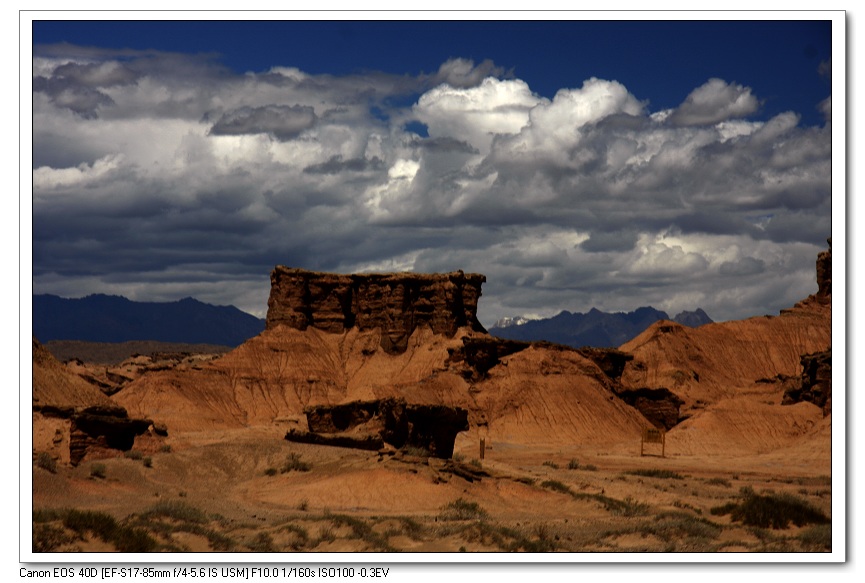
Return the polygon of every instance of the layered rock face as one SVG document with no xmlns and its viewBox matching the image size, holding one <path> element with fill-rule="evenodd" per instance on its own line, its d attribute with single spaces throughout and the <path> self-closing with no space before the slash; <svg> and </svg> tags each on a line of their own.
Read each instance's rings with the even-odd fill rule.
<svg viewBox="0 0 865 583">
<path fill-rule="evenodd" d="M 420 448 L 427 451 L 433 456 L 447 459 L 452 456 L 456 434 L 469 429 L 468 413 L 465 409 L 438 405 L 407 404 L 403 399 L 388 398 L 380 400 L 348 403 L 339 405 L 310 407 L 305 411 L 310 432 L 293 430 L 288 432 L 285 438 L 290 441 L 366 449 L 379 449 L 386 443 L 398 448 L 409 446 Z"/>
<path fill-rule="evenodd" d="M 821 408 L 825 417 L 831 413 L 832 369 L 831 361 L 832 357 L 831 349 L 821 352 L 801 355 L 802 373 L 794 387 L 785 391 L 782 404 L 788 405 L 804 401 L 813 403 Z"/>
<path fill-rule="evenodd" d="M 467 327 L 479 331 L 485 331 L 477 318 L 477 306 L 485 276 L 480 274 L 466 274 L 461 271 L 444 274 L 420 274 L 410 273 L 341 275 L 277 266 L 271 274 L 271 286 L 266 323 L 268 330 L 281 325 L 303 330 L 312 327 L 336 334 L 355 327 L 361 330 L 380 328 L 382 332 L 381 347 L 389 353 L 401 353 L 405 351 L 409 336 L 419 326 L 428 325 L 434 333 L 452 337 L 460 327 Z"/>
<path fill-rule="evenodd" d="M 680 407 L 685 402 L 666 388 L 655 389 L 641 388 L 634 390 L 624 390 L 618 393 L 619 397 L 642 413 L 655 427 L 670 430 L 680 422 Z"/>
<path fill-rule="evenodd" d="M 818 290 L 817 297 L 831 301 L 831 266 L 832 262 L 831 249 L 831 237 L 827 241 L 829 245 L 828 250 L 819 253 L 816 265 L 817 274 Z"/>
<path fill-rule="evenodd" d="M 137 437 L 154 432 L 154 421 L 144 418 L 133 418 L 128 415 L 126 409 L 113 402 L 96 388 L 74 374 L 69 372 L 34 338 L 33 343 L 33 387 L 34 453 L 45 452 L 64 463 L 76 465 L 86 456 L 91 458 L 110 457 L 132 448 Z"/>
</svg>

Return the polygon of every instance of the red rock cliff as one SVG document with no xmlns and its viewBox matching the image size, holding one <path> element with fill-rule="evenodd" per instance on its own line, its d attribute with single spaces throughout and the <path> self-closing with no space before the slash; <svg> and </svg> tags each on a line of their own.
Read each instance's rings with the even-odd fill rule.
<svg viewBox="0 0 865 583">
<path fill-rule="evenodd" d="M 420 325 L 428 325 L 434 333 L 453 336 L 458 328 L 466 326 L 479 331 L 485 331 L 476 316 L 477 306 L 485 276 L 480 274 L 466 274 L 461 271 L 444 274 L 426 274 L 406 273 L 345 275 L 309 271 L 277 265 L 271 274 L 271 292 L 268 302 L 267 329 L 282 325 L 302 330 L 311 326 L 328 332 L 339 333 L 353 327 L 363 329 L 382 328 L 381 346 L 389 352 L 404 352 L 410 334 Z"/>
</svg>

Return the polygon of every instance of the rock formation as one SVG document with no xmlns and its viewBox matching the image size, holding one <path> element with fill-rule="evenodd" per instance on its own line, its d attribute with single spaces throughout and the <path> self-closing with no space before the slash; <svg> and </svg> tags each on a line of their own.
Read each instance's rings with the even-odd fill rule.
<svg viewBox="0 0 865 583">
<path fill-rule="evenodd" d="M 402 399 L 389 398 L 374 401 L 354 402 L 332 406 L 321 406 L 309 407 L 305 411 L 310 432 L 291 430 L 285 436 L 290 441 L 366 449 L 379 449 L 386 443 L 398 448 L 409 446 L 425 450 L 435 457 L 448 458 L 452 456 L 456 434 L 469 429 L 468 412 L 464 409 L 449 406 L 408 404 Z"/>
<path fill-rule="evenodd" d="M 669 430 L 679 423 L 680 419 L 679 410 L 684 401 L 669 390 L 664 388 L 657 389 L 641 388 L 635 390 L 629 389 L 618 392 L 619 397 L 642 413 L 644 417 L 657 427 Z"/>
<path fill-rule="evenodd" d="M 400 353 L 405 351 L 409 336 L 419 326 L 428 325 L 434 333 L 452 337 L 460 327 L 467 327 L 479 331 L 485 331 L 476 316 L 477 306 L 485 276 L 478 274 L 466 274 L 461 271 L 444 274 L 423 274 L 407 273 L 339 275 L 278 266 L 271 273 L 271 290 L 266 321 L 267 330 L 282 325 L 302 330 L 312 327 L 331 333 L 340 333 L 354 327 L 363 330 L 378 328 L 382 330 L 381 347 L 389 353 Z"/>
<path fill-rule="evenodd" d="M 831 300 L 831 274 L 832 270 L 831 242 L 831 237 L 826 240 L 829 245 L 829 249 L 819 253 L 816 266 L 817 270 L 818 292 L 817 297 Z"/>
<path fill-rule="evenodd" d="M 141 418 L 130 418 L 124 408 L 114 403 L 97 389 L 76 375 L 69 372 L 34 338 L 33 343 L 33 452 L 45 452 L 64 463 L 76 465 L 85 457 L 106 457 L 132 448 L 136 438 L 152 431 L 153 421 Z"/>
<path fill-rule="evenodd" d="M 832 369 L 831 363 L 832 355 L 831 349 L 801 356 L 802 373 L 799 379 L 792 388 L 785 391 L 782 404 L 787 405 L 805 401 L 813 403 L 821 408 L 825 417 L 831 413 Z"/>
</svg>

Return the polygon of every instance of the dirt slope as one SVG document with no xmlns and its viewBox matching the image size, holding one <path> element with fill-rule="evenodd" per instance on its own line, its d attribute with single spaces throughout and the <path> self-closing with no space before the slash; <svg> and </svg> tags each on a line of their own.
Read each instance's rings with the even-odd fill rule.
<svg viewBox="0 0 865 583">
<path fill-rule="evenodd" d="M 634 360 L 627 364 L 622 380 L 624 385 L 633 387 L 668 388 L 685 400 L 685 410 L 734 396 L 760 379 L 770 379 L 779 375 L 795 376 L 801 373 L 800 355 L 823 350 L 831 344 L 831 305 L 813 303 L 806 306 L 802 305 L 775 317 L 767 316 L 743 320 L 709 324 L 693 329 L 668 321 L 659 322 L 619 348 L 634 355 Z"/>
<path fill-rule="evenodd" d="M 404 353 L 392 354 L 380 349 L 379 332 L 351 330 L 337 334 L 311 329 L 303 331 L 282 327 L 267 331 L 199 371 L 169 371 L 146 375 L 113 397 L 134 415 L 146 415 L 167 424 L 170 431 L 188 432 L 279 423 L 304 425 L 303 406 L 399 396 L 412 403 L 439 404 L 467 408 L 473 432 L 480 425 L 488 439 L 515 443 L 608 442 L 638 435 L 646 420 L 612 393 L 597 365 L 574 352 L 535 347 L 508 356 L 483 379 L 472 383 L 463 376 L 464 369 L 449 361 L 448 349 L 461 346 L 460 333 L 453 338 L 434 334 L 426 327 L 415 330 Z"/>
<path fill-rule="evenodd" d="M 34 337 L 33 342 L 33 390 L 32 395 L 33 405 L 38 407 L 49 406 L 60 408 L 83 408 L 95 406 L 111 406 L 113 402 L 97 388 L 76 375 L 71 373 L 40 343 Z"/>
</svg>

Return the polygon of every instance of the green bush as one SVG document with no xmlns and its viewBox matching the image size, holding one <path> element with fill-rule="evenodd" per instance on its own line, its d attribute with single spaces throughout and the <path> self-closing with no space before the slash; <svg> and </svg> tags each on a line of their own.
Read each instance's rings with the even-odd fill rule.
<svg viewBox="0 0 865 583">
<path fill-rule="evenodd" d="M 296 453 L 289 454 L 280 470 L 280 473 L 286 473 L 292 471 L 298 471 L 305 472 L 311 470 L 311 464 L 308 463 L 301 460 L 301 454 Z"/>
<path fill-rule="evenodd" d="M 157 543 L 146 531 L 119 524 L 113 517 L 105 513 L 72 509 L 68 511 L 63 520 L 63 526 L 81 535 L 89 531 L 105 542 L 111 543 L 121 552 L 149 552 L 156 549 Z"/>
<path fill-rule="evenodd" d="M 577 459 L 571 459 L 568 464 L 568 466 L 567 466 L 569 470 L 576 470 L 580 468 L 579 463 Z"/>
<path fill-rule="evenodd" d="M 608 508 L 612 514 L 616 515 L 629 517 L 634 516 L 644 516 L 648 514 L 649 508 L 649 504 L 638 502 L 629 496 L 623 501 L 617 501 Z"/>
<path fill-rule="evenodd" d="M 730 514 L 732 521 L 761 528 L 786 529 L 791 522 L 797 526 L 802 526 L 808 524 L 827 524 L 831 521 L 823 512 L 813 507 L 805 501 L 786 493 L 778 494 L 771 493 L 765 494 L 756 494 L 750 489 L 743 489 L 743 500 L 738 503 L 728 503 L 722 506 L 710 508 L 710 512 L 715 515 L 723 515 Z"/>
<path fill-rule="evenodd" d="M 129 450 L 124 452 L 124 456 L 128 459 L 136 460 L 142 460 L 143 456 L 142 452 L 135 450 Z"/>
<path fill-rule="evenodd" d="M 430 457 L 431 455 L 430 451 L 425 448 L 411 445 L 407 445 L 402 448 L 403 454 L 416 457 Z"/>
<path fill-rule="evenodd" d="M 55 459 L 51 455 L 46 452 L 41 452 L 37 455 L 36 462 L 37 466 L 51 473 L 57 473 L 57 464 Z"/>
<path fill-rule="evenodd" d="M 636 469 L 624 472 L 624 474 L 665 479 L 676 479 L 681 480 L 685 478 L 677 473 L 670 470 L 662 469 Z"/>
<path fill-rule="evenodd" d="M 114 517 L 103 512 L 89 511 L 82 511 L 75 509 L 71 509 L 66 514 L 63 520 L 63 526 L 80 534 L 90 531 L 106 541 L 110 541 L 113 536 L 114 532 L 118 527 L 118 523 Z"/>
<path fill-rule="evenodd" d="M 279 550 L 274 546 L 274 542 L 271 536 L 267 533 L 261 532 L 263 533 L 258 533 L 251 543 L 247 543 L 247 547 L 254 552 L 276 552 Z"/>
<path fill-rule="evenodd" d="M 546 480 L 541 483 L 541 487 L 547 488 L 555 491 L 568 494 L 572 493 L 570 488 L 565 484 L 559 481 L 555 480 Z"/>
<path fill-rule="evenodd" d="M 61 518 L 66 514 L 63 511 L 54 509 L 37 509 L 33 508 L 33 523 L 39 523 L 50 522 L 63 519 Z"/>
<path fill-rule="evenodd" d="M 151 507 L 142 514 L 142 518 L 164 517 L 184 522 L 202 524 L 209 522 L 207 515 L 201 510 L 184 502 L 180 501 L 165 500 L 159 502 Z"/>
<path fill-rule="evenodd" d="M 106 478 L 106 465 L 99 463 L 95 463 L 91 465 L 90 472 L 90 476 L 95 478 L 104 479 Z"/>
<path fill-rule="evenodd" d="M 51 552 L 63 545 L 71 543 L 75 541 L 75 537 L 68 534 L 66 530 L 60 527 L 49 524 L 36 524 L 33 529 L 32 538 L 32 552 L 36 553 L 41 552 Z"/>
<path fill-rule="evenodd" d="M 150 457 L 144 457 L 142 461 L 144 466 L 144 467 L 151 468 L 152 466 L 152 458 Z"/>
<path fill-rule="evenodd" d="M 559 469 L 559 466 L 553 462 L 549 460 L 545 461 L 544 461 L 542 465 L 550 467 L 554 469 Z"/>
<path fill-rule="evenodd" d="M 476 520 L 485 519 L 489 514 L 475 502 L 470 502 L 458 497 L 458 499 L 449 503 L 441 508 L 440 516 L 443 520 L 454 521 Z"/>
<path fill-rule="evenodd" d="M 810 527 L 802 532 L 799 536 L 800 541 L 807 547 L 816 548 L 827 551 L 831 551 L 832 547 L 832 530 L 830 524 L 822 524 Z"/>
</svg>

